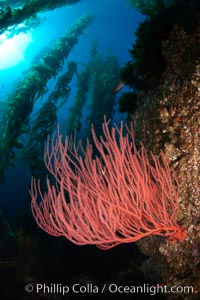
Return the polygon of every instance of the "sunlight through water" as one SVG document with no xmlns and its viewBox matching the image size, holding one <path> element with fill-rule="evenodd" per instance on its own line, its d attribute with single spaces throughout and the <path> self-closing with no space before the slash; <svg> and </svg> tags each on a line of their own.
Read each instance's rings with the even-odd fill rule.
<svg viewBox="0 0 200 300">
<path fill-rule="evenodd" d="M 6 35 L 4 34 L 3 33 L 0 37 L 0 70 L 5 70 L 13 67 L 25 60 L 25 54 L 26 50 L 31 42 L 33 41 L 32 36 L 33 35 L 29 32 L 30 33 L 21 33 L 17 35 L 15 35 L 11 38 L 7 39 Z"/>
</svg>

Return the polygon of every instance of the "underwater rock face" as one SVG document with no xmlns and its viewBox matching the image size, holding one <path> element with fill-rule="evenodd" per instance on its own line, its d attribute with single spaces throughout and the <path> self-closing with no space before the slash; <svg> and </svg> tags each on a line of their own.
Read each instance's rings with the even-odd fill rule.
<svg viewBox="0 0 200 300">
<path fill-rule="evenodd" d="M 200 41 L 200 26 L 196 26 L 196 29 L 190 34 L 185 31 L 181 25 L 174 25 L 168 40 L 162 42 L 163 48 L 163 53 L 166 63 L 166 68 L 161 77 L 156 87 L 152 88 L 147 91 L 141 91 L 138 96 L 139 107 L 131 117 L 137 138 L 143 142 L 146 148 L 158 154 L 162 148 L 175 170 L 179 184 L 179 216 L 178 221 L 180 225 L 186 228 L 188 236 L 184 242 L 171 245 L 163 239 L 158 240 L 153 237 L 139 241 L 139 245 L 142 252 L 151 257 L 147 265 L 143 269 L 148 273 L 150 277 L 162 278 L 164 284 L 168 286 L 194 286 L 194 295 L 181 294 L 167 295 L 168 299 L 199 299 L 200 291 L 200 206 L 200 202 L 199 175 L 198 171 L 200 166 L 200 142 L 199 138 L 200 132 Z"/>
</svg>

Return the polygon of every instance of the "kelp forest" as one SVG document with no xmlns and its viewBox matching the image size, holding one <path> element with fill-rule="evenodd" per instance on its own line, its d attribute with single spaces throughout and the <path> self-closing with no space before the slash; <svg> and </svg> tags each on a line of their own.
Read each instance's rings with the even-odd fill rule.
<svg viewBox="0 0 200 300">
<path fill-rule="evenodd" d="M 77 61 L 67 61 L 67 58 L 74 46 L 78 44 L 78 38 L 90 24 L 95 16 L 89 15 L 81 17 L 69 28 L 64 36 L 57 41 L 53 47 L 49 49 L 45 49 L 46 53 L 37 54 L 37 62 L 30 67 L 18 82 L 16 87 L 6 99 L 1 116 L 1 125 L 0 130 L 1 134 L 0 153 L 1 159 L 0 164 L 1 184 L 4 180 L 4 173 L 8 167 L 12 165 L 15 159 L 25 159 L 28 163 L 32 175 L 42 175 L 44 145 L 47 138 L 55 129 L 58 122 L 58 111 L 64 106 L 68 99 L 71 91 L 70 83 L 75 75 L 77 79 L 77 91 L 68 116 L 60 125 L 63 129 L 65 134 L 73 134 L 81 131 L 82 115 L 84 106 L 87 105 L 88 110 L 88 114 L 84 123 L 86 124 L 84 130 L 85 138 L 90 135 L 91 125 L 94 119 L 98 133 L 100 133 L 104 115 L 107 114 L 108 118 L 112 118 L 116 105 L 114 89 L 119 79 L 119 66 L 116 57 L 108 50 L 106 57 L 102 57 L 98 50 L 98 43 L 96 39 L 91 46 L 90 54 L 88 52 L 89 60 L 87 64 Z M 29 15 L 26 9 L 26 4 L 25 2 L 20 10 L 26 21 L 37 18 L 36 12 L 55 8 L 65 4 L 76 2 L 77 1 L 56 1 L 50 5 L 48 0 L 45 6 L 42 0 L 43 6 L 40 1 L 32 1 L 32 8 L 29 7 Z M 55 89 L 46 97 L 48 90 L 47 86 L 48 82 L 52 78 L 56 79 Z M 22 22 L 16 17 L 19 9 L 14 8 L 12 13 L 13 17 L 13 22 Z M 37 107 L 37 102 L 40 102 L 40 109 L 35 113 L 33 113 L 35 104 Z M 6 28 L 2 26 L 2 31 Z M 4 17 L 1 18 L 3 23 Z M 4 10 L 8 10 L 7 6 Z"/>
<path fill-rule="evenodd" d="M 15 167 L 17 161 L 23 161 L 27 164 L 30 176 L 40 179 L 41 185 L 46 189 L 46 178 L 48 174 L 44 162 L 44 149 L 47 137 L 53 135 L 59 123 L 63 135 L 77 136 L 82 139 L 83 147 L 87 138 L 91 138 L 91 126 L 93 122 L 98 135 L 102 134 L 102 123 L 105 115 L 111 120 L 116 110 L 116 96 L 114 90 L 119 80 L 120 70 L 118 59 L 108 47 L 107 55 L 102 55 L 98 48 L 98 39 L 95 37 L 88 52 L 88 61 L 72 60 L 67 59 L 74 47 L 78 47 L 79 37 L 85 34 L 96 16 L 90 14 L 81 16 L 67 29 L 65 34 L 52 45 L 46 47 L 36 54 L 32 64 L 19 77 L 13 89 L 8 94 L 5 99 L 1 99 L 0 105 L 1 109 L 0 114 L 0 183 L 2 187 L 7 183 L 5 177 L 7 170 Z M 29 256 L 32 260 L 33 243 L 38 243 L 34 237 L 36 233 L 30 234 L 31 219 L 30 210 L 30 204 L 22 211 L 16 214 L 14 223 L 10 226 L 7 216 L 1 210 L 1 235 L 0 266 L 5 265 L 5 269 L 9 276 L 11 270 L 20 264 L 22 259 L 26 265 L 19 271 L 22 277 L 17 284 L 22 280 L 25 273 L 30 271 L 28 266 Z M 61 7 L 75 4 L 78 0 L 67 0 L 45 1 L 33 0 L 31 1 L 0 1 L 0 33 L 10 39 L 21 33 L 26 33 L 40 26 L 43 21 L 39 14 Z M 71 83 L 73 79 L 76 83 L 74 100 L 66 107 L 71 91 Z M 59 121 L 59 114 L 61 110 L 67 111 L 66 116 Z M 55 83 L 54 88 L 49 91 L 48 82 L 53 79 Z M 30 199 L 29 190 L 20 196 Z M 18 275 L 14 270 L 13 278 Z M 10 292 L 11 298 L 14 292 Z M 20 257 L 17 251 L 21 252 Z M 86 115 L 83 110 L 87 111 Z"/>
<path fill-rule="evenodd" d="M 103 299 L 104 294 L 111 297 L 124 294 L 131 299 L 189 299 L 199 299 L 200 249 L 199 161 L 199 98 L 200 9 L 199 0 L 8 0 L 0 0 L 0 279 L 0 299 L 73 299 L 81 294 L 82 298 L 95 294 L 96 299 Z M 172 294 L 159 289 L 164 286 L 168 288 L 189 286 L 191 291 Z M 34 38 L 41 31 L 39 41 Z M 146 293 L 137 290 L 138 285 Z"/>
</svg>

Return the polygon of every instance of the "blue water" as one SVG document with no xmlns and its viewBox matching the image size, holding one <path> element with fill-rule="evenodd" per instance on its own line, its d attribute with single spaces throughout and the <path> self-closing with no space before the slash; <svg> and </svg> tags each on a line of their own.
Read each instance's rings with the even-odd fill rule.
<svg viewBox="0 0 200 300">
<path fill-rule="evenodd" d="M 55 43 L 79 17 L 87 13 L 95 14 L 95 18 L 89 27 L 85 30 L 85 34 L 79 37 L 78 43 L 73 49 L 68 59 L 84 63 L 88 61 L 90 46 L 95 37 L 98 39 L 99 50 L 102 55 L 107 54 L 110 48 L 117 57 L 121 67 L 129 60 L 129 50 L 135 40 L 135 31 L 138 25 L 144 18 L 142 15 L 132 9 L 126 0 L 85 0 L 73 5 L 64 7 L 48 12 L 43 13 L 39 15 L 43 20 L 42 24 L 31 31 L 31 40 L 26 46 L 23 53 L 19 53 L 19 58 L 23 55 L 24 59 L 22 58 L 12 66 L 0 70 L 0 101 L 8 101 L 7 97 L 16 86 L 19 79 L 23 79 L 24 71 L 30 68 L 32 63 L 32 59 L 45 47 L 54 45 Z M 5 175 L 5 183 L 0 189 L 0 207 L 4 209 L 8 213 L 13 214 L 24 206 L 26 201 L 29 187 L 30 175 L 28 165 L 23 161 L 14 161 L 14 167 L 9 167 Z M 76 92 L 76 79 L 71 82 L 72 91 L 68 103 L 72 103 Z M 59 119 L 66 117 L 68 109 L 64 108 L 59 112 Z M 50 92 L 54 89 L 56 78 L 49 81 L 48 86 Z M 0 47 L 0 60 L 11 61 L 11 57 L 3 57 Z M 125 116 L 116 113 L 116 119 L 124 118 Z M 39 100 L 34 107 L 35 112 L 40 106 Z M 19 41 L 15 46 L 17 51 L 19 45 Z"/>
<path fill-rule="evenodd" d="M 31 59 L 44 47 L 51 45 L 64 34 L 77 18 L 87 13 L 95 14 L 95 18 L 90 27 L 86 31 L 86 35 L 81 36 L 79 39 L 79 43 L 72 52 L 69 58 L 76 57 L 83 62 L 88 59 L 88 53 L 91 42 L 96 36 L 98 39 L 100 52 L 105 53 L 110 47 L 118 58 L 121 65 L 128 60 L 129 56 L 128 50 L 131 46 L 135 39 L 134 33 L 138 25 L 144 18 L 141 14 L 131 8 L 127 0 L 109 0 L 97 1 L 85 0 L 73 5 L 64 7 L 38 15 L 44 20 L 42 24 L 37 27 L 32 33 L 32 37 L 33 39 L 25 53 L 25 60 L 14 67 L 4 70 L 0 72 L 0 83 L 4 85 L 1 91 L 1 98 L 14 85 L 13 80 L 16 81 L 20 77 L 20 73 L 26 68 L 31 66 Z M 0 58 L 5 59 L 0 54 Z"/>
</svg>

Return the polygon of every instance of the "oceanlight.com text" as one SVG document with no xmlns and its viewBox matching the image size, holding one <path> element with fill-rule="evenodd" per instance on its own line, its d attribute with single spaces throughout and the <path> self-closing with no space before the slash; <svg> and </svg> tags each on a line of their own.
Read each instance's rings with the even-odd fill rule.
<svg viewBox="0 0 200 300">
<path fill-rule="evenodd" d="M 186 294 L 186 295 L 194 293 L 194 288 L 191 286 L 174 286 L 168 287 L 163 284 L 157 284 L 156 286 L 148 284 L 138 285 L 140 286 L 130 285 L 121 285 L 114 283 L 105 283 L 101 285 L 92 284 L 92 283 L 85 284 L 75 283 L 72 285 L 66 285 L 58 283 L 44 284 L 46 283 L 38 283 L 35 285 L 29 284 L 25 285 L 25 290 L 28 294 L 33 292 L 37 294 L 59 294 L 64 295 L 69 293 L 78 294 L 96 294 L 100 293 L 113 294 L 148 294 L 152 296 L 159 294 Z"/>
</svg>

